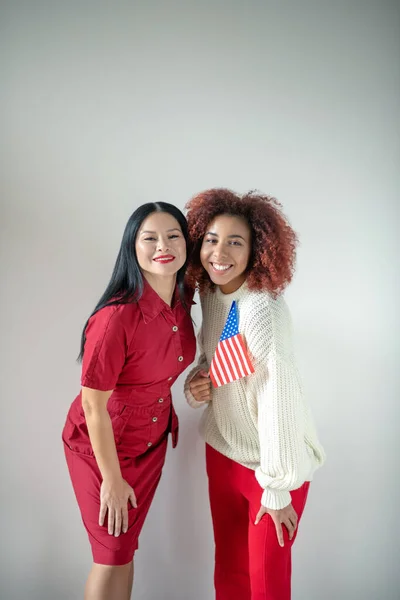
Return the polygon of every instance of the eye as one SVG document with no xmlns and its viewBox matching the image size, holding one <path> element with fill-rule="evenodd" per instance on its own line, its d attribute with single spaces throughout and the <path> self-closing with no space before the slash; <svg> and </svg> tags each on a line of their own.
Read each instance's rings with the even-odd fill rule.
<svg viewBox="0 0 400 600">
<path fill-rule="evenodd" d="M 144 241 L 154 241 L 157 239 L 154 237 L 148 237 L 144 238 Z"/>
<path fill-rule="evenodd" d="M 171 234 L 169 237 L 169 239 L 176 239 L 182 237 L 178 234 Z"/>
<path fill-rule="evenodd" d="M 238 241 L 231 241 L 230 244 L 233 245 L 241 247 L 243 245 Z"/>
<path fill-rule="evenodd" d="M 217 243 L 217 240 L 214 238 L 210 238 L 203 240 L 207 243 L 209 243 L 214 244 L 212 243 Z"/>
</svg>

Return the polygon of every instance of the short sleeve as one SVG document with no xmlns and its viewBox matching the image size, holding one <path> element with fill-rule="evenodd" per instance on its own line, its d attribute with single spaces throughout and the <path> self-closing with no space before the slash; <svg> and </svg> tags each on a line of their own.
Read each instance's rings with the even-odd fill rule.
<svg viewBox="0 0 400 600">
<path fill-rule="evenodd" d="M 85 332 L 86 338 L 82 366 L 81 385 L 87 387 L 103 391 L 113 390 L 116 386 L 120 374 L 125 362 L 127 350 L 127 335 L 119 306 L 109 306 L 101 309 L 90 318 Z"/>
</svg>

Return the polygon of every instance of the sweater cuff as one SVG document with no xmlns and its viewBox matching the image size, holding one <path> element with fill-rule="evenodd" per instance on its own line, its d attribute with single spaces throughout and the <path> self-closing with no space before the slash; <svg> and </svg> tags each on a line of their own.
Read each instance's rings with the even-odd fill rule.
<svg viewBox="0 0 400 600">
<path fill-rule="evenodd" d="M 208 401 L 197 401 L 194 397 L 190 391 L 189 385 L 191 381 L 196 375 L 196 374 L 202 370 L 202 367 L 195 367 L 189 374 L 185 382 L 184 389 L 184 393 L 187 401 L 189 405 L 193 408 L 199 408 L 208 404 Z"/>
<path fill-rule="evenodd" d="M 270 509 L 275 510 L 283 509 L 291 503 L 291 494 L 287 491 L 278 491 L 267 488 L 264 491 L 262 495 L 261 504 L 265 507 Z"/>
</svg>

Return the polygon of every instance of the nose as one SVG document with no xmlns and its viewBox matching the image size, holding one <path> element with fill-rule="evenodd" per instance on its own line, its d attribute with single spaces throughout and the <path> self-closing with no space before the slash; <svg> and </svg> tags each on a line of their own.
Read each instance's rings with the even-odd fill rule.
<svg viewBox="0 0 400 600">
<path fill-rule="evenodd" d="M 212 255 L 216 262 L 222 262 L 226 257 L 227 256 L 226 251 L 223 245 L 219 244 L 215 244 L 213 247 L 213 251 Z"/>
<path fill-rule="evenodd" d="M 169 251 L 169 242 L 168 238 L 164 238 L 163 236 L 160 236 L 157 243 L 157 251 L 160 252 L 166 252 L 168 249 Z"/>
</svg>

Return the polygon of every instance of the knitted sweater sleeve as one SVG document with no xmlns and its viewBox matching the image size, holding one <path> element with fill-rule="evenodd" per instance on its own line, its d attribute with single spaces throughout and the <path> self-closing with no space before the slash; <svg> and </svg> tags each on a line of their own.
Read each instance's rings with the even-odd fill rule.
<svg viewBox="0 0 400 600">
<path fill-rule="evenodd" d="M 306 475 L 305 465 L 309 466 L 309 458 L 304 455 L 307 451 L 304 441 L 305 427 L 302 403 L 302 393 L 300 380 L 294 360 L 291 344 L 291 322 L 289 312 L 283 299 L 270 302 L 258 316 L 254 314 L 254 327 L 249 330 L 249 343 L 253 346 L 260 371 L 257 381 L 256 388 L 258 411 L 258 426 L 260 449 L 260 464 L 256 471 L 257 481 L 264 490 L 261 501 L 265 507 L 277 510 L 283 508 L 291 503 L 290 491 L 298 488 L 304 483 Z"/>
<path fill-rule="evenodd" d="M 203 330 L 201 326 L 199 333 L 197 337 L 197 342 L 198 348 L 200 352 L 199 358 L 197 364 L 189 373 L 185 381 L 184 387 L 184 391 L 186 399 L 189 405 L 193 408 L 198 408 L 206 405 L 209 403 L 206 401 L 197 401 L 194 397 L 190 391 L 189 385 L 192 379 L 202 370 L 204 370 L 208 372 L 209 368 L 203 346 Z"/>
</svg>

